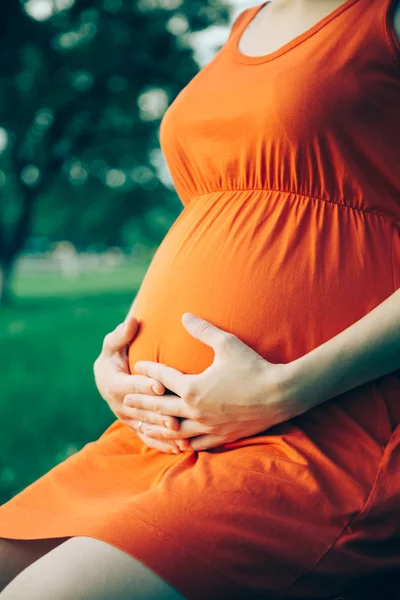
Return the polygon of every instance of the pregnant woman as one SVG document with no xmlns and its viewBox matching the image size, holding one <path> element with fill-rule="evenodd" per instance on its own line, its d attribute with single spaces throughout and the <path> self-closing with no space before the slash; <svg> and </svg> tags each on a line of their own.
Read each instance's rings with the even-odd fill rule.
<svg viewBox="0 0 400 600">
<path fill-rule="evenodd" d="M 67 459 L 0 508 L 0 600 L 93 600 L 335 598 L 380 589 L 394 583 L 400 572 L 400 7 L 392 0 L 272 0 L 240 12 L 222 49 L 184 88 L 164 114 L 159 137 L 183 208 L 156 253 L 126 321 L 107 337 L 94 369 L 98 387 L 118 418 L 100 437 Z"/>
</svg>

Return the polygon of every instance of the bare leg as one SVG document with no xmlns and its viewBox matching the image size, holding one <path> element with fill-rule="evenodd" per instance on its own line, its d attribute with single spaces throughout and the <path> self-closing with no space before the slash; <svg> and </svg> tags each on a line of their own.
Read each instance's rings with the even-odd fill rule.
<svg viewBox="0 0 400 600">
<path fill-rule="evenodd" d="M 4 590 L 0 595 L 0 600 L 111 600 L 186 600 L 154 572 L 128 554 L 102 541 L 86 537 L 73 537 L 40 558 L 16 577 Z"/>
<path fill-rule="evenodd" d="M 68 538 L 45 539 L 35 540 L 11 540 L 0 538 L 0 591 L 23 570 L 48 552 L 52 550 L 58 545 L 66 541 Z"/>
</svg>

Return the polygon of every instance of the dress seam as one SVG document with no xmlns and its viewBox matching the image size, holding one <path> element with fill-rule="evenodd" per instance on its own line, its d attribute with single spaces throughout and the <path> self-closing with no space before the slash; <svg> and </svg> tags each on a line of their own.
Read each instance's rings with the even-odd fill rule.
<svg viewBox="0 0 400 600">
<path fill-rule="evenodd" d="M 163 530 L 147 522 L 137 518 L 133 517 L 134 520 L 139 523 L 145 528 L 146 528 L 160 536 L 160 537 L 168 540 L 178 548 L 186 553 L 191 555 L 200 562 L 208 566 L 209 569 L 213 572 L 219 577 L 235 585 L 242 590 L 247 592 L 250 591 L 249 588 L 237 583 L 233 578 L 222 571 L 215 568 L 212 562 L 208 560 L 194 552 L 190 549 L 184 544 L 177 540 L 169 534 Z"/>
<path fill-rule="evenodd" d="M 386 214 L 376 211 L 363 209 L 361 208 L 339 203 L 330 198 L 322 198 L 322 197 L 310 194 L 296 192 L 289 190 L 285 190 L 273 188 L 256 188 L 252 187 L 250 188 L 241 188 L 221 189 L 221 188 L 212 190 L 199 194 L 195 194 L 193 198 L 199 198 L 216 193 L 234 192 L 241 191 L 256 191 L 275 192 L 288 194 L 320 201 L 325 203 L 330 204 L 360 212 L 366 214 L 372 214 L 391 221 L 397 221 L 398 217 L 394 215 Z"/>
<path fill-rule="evenodd" d="M 195 552 L 190 549 L 179 541 L 163 530 L 147 522 L 142 520 L 135 517 L 130 517 L 145 528 L 151 531 L 160 537 L 169 540 L 172 544 L 178 548 L 191 556 L 205 565 L 212 571 L 220 577 L 236 584 L 236 582 L 228 576 L 223 573 L 215 568 L 211 561 L 209 561 L 200 556 Z"/>
</svg>

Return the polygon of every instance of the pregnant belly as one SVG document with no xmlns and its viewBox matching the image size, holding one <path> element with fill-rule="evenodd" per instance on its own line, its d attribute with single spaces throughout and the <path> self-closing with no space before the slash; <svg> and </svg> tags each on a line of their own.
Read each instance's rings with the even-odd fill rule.
<svg viewBox="0 0 400 600">
<path fill-rule="evenodd" d="M 140 323 L 139 331 L 129 350 L 129 361 L 132 373 L 137 360 L 149 360 L 161 362 L 187 373 L 200 373 L 212 363 L 214 354 L 212 349 L 190 335 L 181 323 L 183 313 L 189 311 L 234 334 L 271 362 L 288 362 L 306 353 L 338 333 L 366 314 L 393 292 L 392 223 L 390 219 L 302 196 L 263 190 L 239 190 L 227 192 L 217 192 L 197 197 L 183 209 L 159 247 L 142 283 L 135 306 L 135 314 Z"/>
</svg>

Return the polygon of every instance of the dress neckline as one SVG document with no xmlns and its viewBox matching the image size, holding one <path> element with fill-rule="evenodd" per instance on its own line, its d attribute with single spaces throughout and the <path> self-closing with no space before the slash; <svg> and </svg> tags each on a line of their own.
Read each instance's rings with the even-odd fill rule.
<svg viewBox="0 0 400 600">
<path fill-rule="evenodd" d="M 297 46 L 320 30 L 338 16 L 359 0 L 347 0 L 304 32 L 295 37 L 276 50 L 267 54 L 253 56 L 244 54 L 240 51 L 238 46 L 242 35 L 247 28 L 257 15 L 271 0 L 267 0 L 254 7 L 250 8 L 247 16 L 232 37 L 228 46 L 233 57 L 238 61 L 245 64 L 257 64 L 270 61 L 282 55 Z"/>
</svg>

